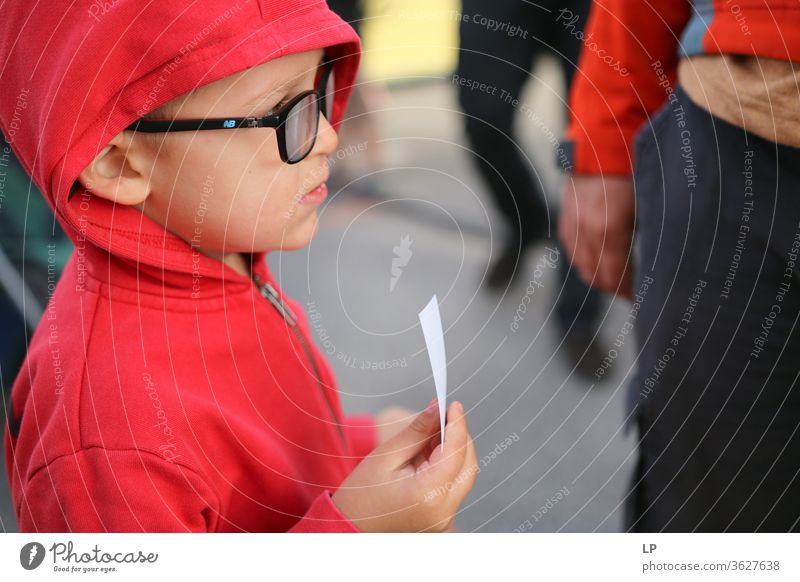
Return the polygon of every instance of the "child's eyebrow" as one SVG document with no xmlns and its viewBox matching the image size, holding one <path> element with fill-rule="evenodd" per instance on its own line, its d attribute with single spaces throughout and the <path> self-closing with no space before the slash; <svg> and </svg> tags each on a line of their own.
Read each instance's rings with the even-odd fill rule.
<svg viewBox="0 0 800 582">
<path fill-rule="evenodd" d="M 292 80 L 286 83 L 279 85 L 270 87 L 266 92 L 261 92 L 245 103 L 243 107 L 255 107 L 274 100 L 276 102 L 288 93 L 313 72 L 308 70 L 306 73 L 297 76 Z M 320 60 L 317 66 L 313 71 L 315 75 L 317 71 L 324 61 L 324 55 Z"/>
<path fill-rule="evenodd" d="M 300 79 L 298 78 L 284 84 L 270 87 L 265 91 L 260 92 L 243 104 L 243 108 L 248 108 L 260 106 L 273 101 L 277 102 L 287 93 L 297 85 Z"/>
</svg>

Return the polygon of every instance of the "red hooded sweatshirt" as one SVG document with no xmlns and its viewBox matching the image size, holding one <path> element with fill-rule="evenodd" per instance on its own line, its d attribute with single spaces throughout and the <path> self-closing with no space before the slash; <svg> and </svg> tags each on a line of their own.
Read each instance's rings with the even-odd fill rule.
<svg viewBox="0 0 800 582">
<path fill-rule="evenodd" d="M 369 417 L 344 418 L 331 370 L 313 345 L 301 307 L 283 297 L 261 253 L 253 255 L 253 280 L 200 253 L 132 207 L 113 205 L 80 188 L 67 199 L 78 175 L 114 136 L 143 114 L 188 91 L 280 56 L 324 47 L 336 61 L 335 124 L 341 119 L 358 64 L 359 42 L 353 30 L 330 11 L 323 0 L 171 0 L 167 2 L 52 0 L 7 4 L 0 20 L 0 127 L 76 246 L 29 347 L 28 357 L 14 385 L 5 436 L 6 467 L 20 531 L 359 531 L 337 509 L 330 496 L 361 458 L 375 446 L 375 426 Z"/>
</svg>

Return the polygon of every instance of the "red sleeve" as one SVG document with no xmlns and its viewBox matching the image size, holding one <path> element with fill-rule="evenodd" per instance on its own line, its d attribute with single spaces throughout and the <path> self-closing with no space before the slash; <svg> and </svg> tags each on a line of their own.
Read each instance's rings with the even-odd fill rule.
<svg viewBox="0 0 800 582">
<path fill-rule="evenodd" d="M 18 515 L 20 532 L 207 532 L 216 530 L 219 504 L 213 492 L 198 474 L 186 467 L 164 460 L 157 455 L 138 451 L 110 451 L 99 447 L 57 458 L 35 473 L 28 481 Z M 361 532 L 334 504 L 330 492 L 326 490 L 316 498 L 306 513 L 289 532 Z"/>
<path fill-rule="evenodd" d="M 361 531 L 341 512 L 332 500 L 331 492 L 326 490 L 317 497 L 301 520 L 296 523 L 288 532 L 292 533 L 357 533 Z M 369 414 L 345 417 L 345 429 L 354 454 L 362 458 L 371 452 L 377 445 L 377 434 L 374 417 Z"/>
<path fill-rule="evenodd" d="M 577 173 L 630 175 L 632 167 L 632 140 L 643 122 L 664 103 L 668 95 L 667 90 L 675 84 L 680 34 L 692 13 L 689 0 L 652 0 L 648 2 L 625 0 L 594 0 L 586 28 L 582 36 L 583 47 L 570 94 L 570 116 L 567 137 L 572 149 L 572 170 Z M 568 25 L 569 20 L 560 15 L 560 25 Z"/>
<path fill-rule="evenodd" d="M 57 458 L 33 474 L 26 484 L 18 515 L 20 532 L 196 532 L 213 531 L 216 524 L 218 503 L 213 491 L 197 473 L 185 467 L 163 459 L 156 454 L 133 450 L 118 451 L 99 448 L 91 448 Z"/>
<path fill-rule="evenodd" d="M 374 416 L 369 415 L 346 416 L 345 421 L 347 435 L 353 449 L 353 453 L 361 459 L 373 451 L 377 445 L 377 433 Z"/>
<path fill-rule="evenodd" d="M 329 490 L 325 490 L 314 501 L 302 519 L 295 524 L 288 533 L 357 533 L 361 532 L 338 508 L 333 501 Z"/>
</svg>

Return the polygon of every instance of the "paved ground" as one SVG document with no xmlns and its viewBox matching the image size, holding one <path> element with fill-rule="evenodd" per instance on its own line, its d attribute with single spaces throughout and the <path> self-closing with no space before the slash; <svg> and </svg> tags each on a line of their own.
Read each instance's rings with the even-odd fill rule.
<svg viewBox="0 0 800 582">
<path fill-rule="evenodd" d="M 464 403 L 483 468 L 458 518 L 457 527 L 464 531 L 510 531 L 523 526 L 532 531 L 618 531 L 621 526 L 621 505 L 633 460 L 634 440 L 621 431 L 624 382 L 632 361 L 630 341 L 623 347 L 610 379 L 597 386 L 576 377 L 559 352 L 551 308 L 559 290 L 554 270 L 546 267 L 536 277 L 540 282 L 516 332 L 510 327 L 545 249 L 540 246 L 530 255 L 520 282 L 503 294 L 489 294 L 480 286 L 492 256 L 502 238 L 502 228 L 480 182 L 469 163 L 451 83 L 446 79 L 393 89 L 375 120 L 379 139 L 366 138 L 360 150 L 343 146 L 343 158 L 334 165 L 340 176 L 349 162 L 358 164 L 381 151 L 382 169 L 336 192 L 322 212 L 319 235 L 307 250 L 275 255 L 269 260 L 284 289 L 315 312 L 316 339 L 335 367 L 347 411 L 374 412 L 393 403 L 421 409 L 433 396 L 434 390 L 417 314 L 435 292 L 439 296 L 445 329 L 450 394 Z M 561 116 L 549 90 L 534 82 L 523 99 L 547 121 L 545 128 L 521 117 L 526 151 L 549 162 L 554 154 L 545 129 L 561 134 Z M 610 340 L 620 331 L 627 307 L 623 304 L 609 306 L 601 333 Z M 0 528 L 15 530 L 4 481 L 0 493 Z M 407 261 L 392 287 L 394 247 L 408 248 Z M 550 163 L 542 163 L 542 181 L 554 192 L 559 180 Z M 541 78 L 557 81 L 546 66 Z"/>
</svg>

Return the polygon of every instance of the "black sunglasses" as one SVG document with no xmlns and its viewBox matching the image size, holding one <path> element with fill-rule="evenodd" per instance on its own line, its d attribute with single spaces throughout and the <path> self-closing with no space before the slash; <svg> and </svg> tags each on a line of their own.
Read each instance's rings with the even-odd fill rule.
<svg viewBox="0 0 800 582">
<path fill-rule="evenodd" d="M 321 63 L 315 89 L 303 92 L 295 96 L 278 110 L 261 117 L 247 117 L 161 120 L 150 120 L 140 119 L 130 125 L 125 129 L 147 133 L 235 129 L 244 128 L 276 128 L 280 156 L 283 162 L 293 164 L 300 162 L 312 151 L 317 137 L 320 112 L 324 112 L 326 119 L 331 120 L 334 97 L 334 84 L 333 63 L 326 57 Z"/>
</svg>

